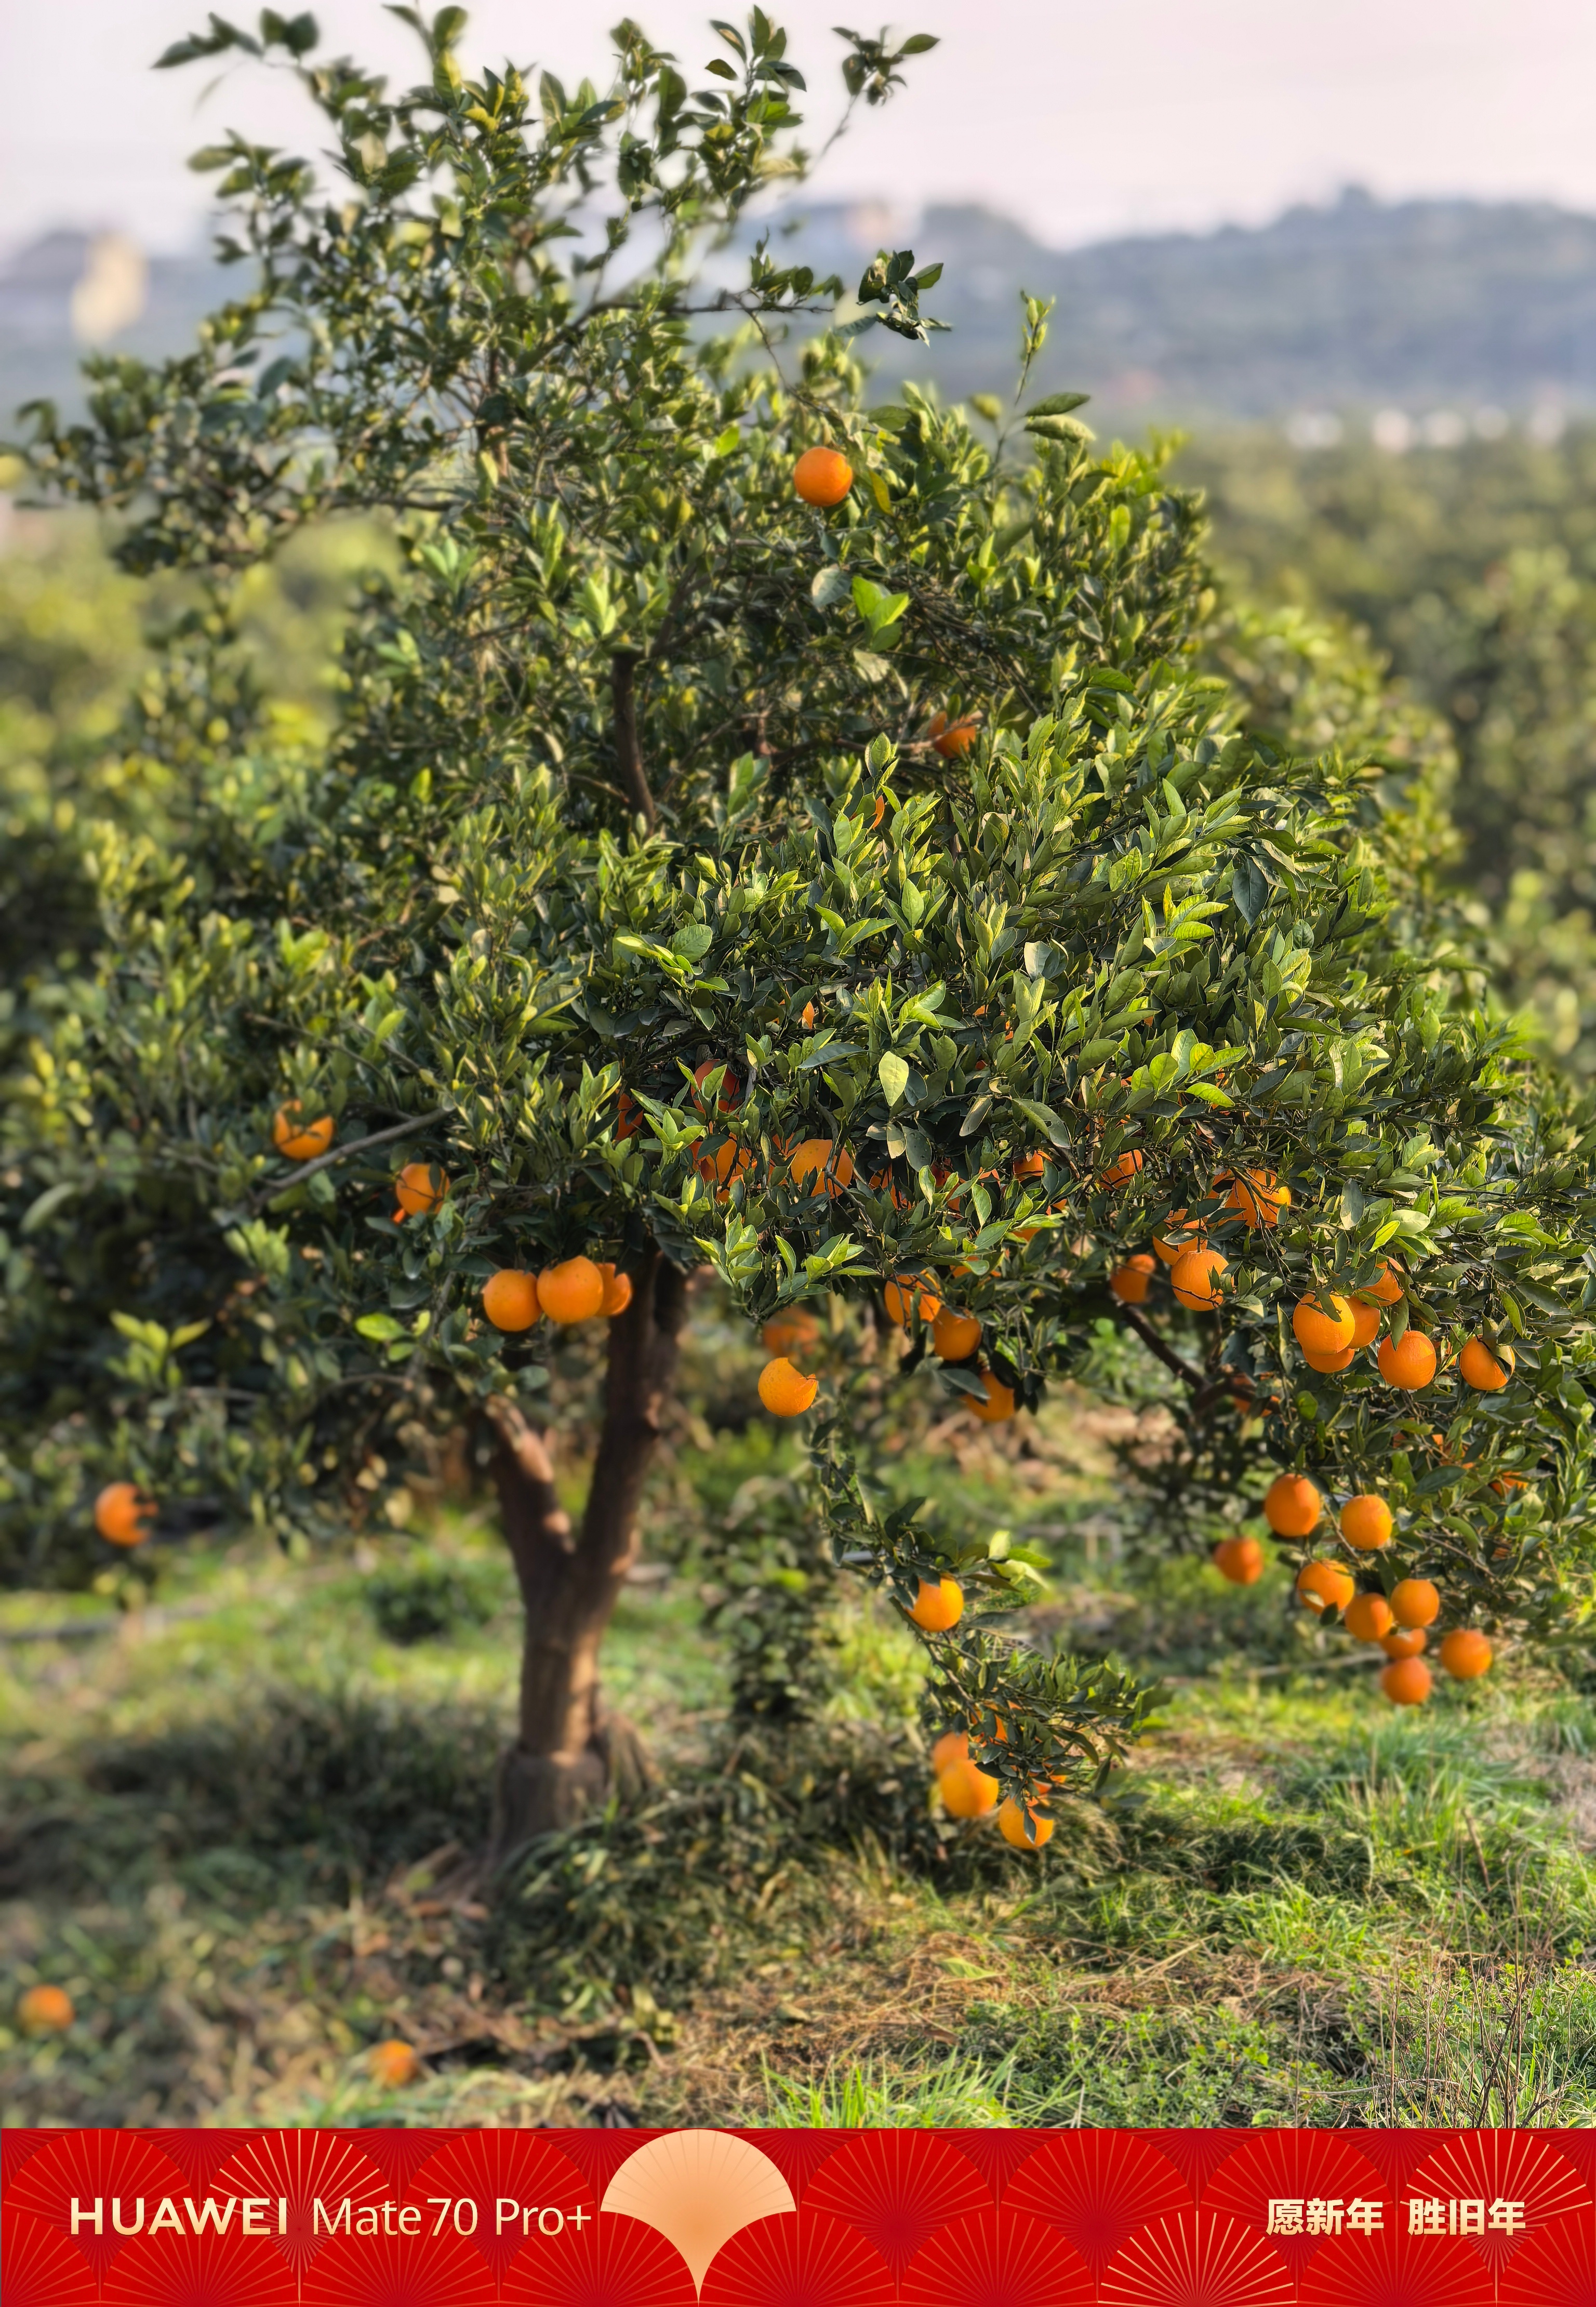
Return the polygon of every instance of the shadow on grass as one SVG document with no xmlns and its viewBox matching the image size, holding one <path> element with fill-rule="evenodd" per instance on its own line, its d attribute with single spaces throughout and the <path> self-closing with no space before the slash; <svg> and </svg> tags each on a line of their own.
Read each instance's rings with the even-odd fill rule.
<svg viewBox="0 0 1596 2307">
<path fill-rule="evenodd" d="M 109 1895 L 162 1873 L 200 1873 L 221 1888 L 276 1890 L 284 1865 L 335 1897 L 452 1841 L 469 1850 L 485 1837 L 499 1728 L 486 1715 L 458 1710 L 414 1710 L 379 1699 L 285 1690 L 262 1694 L 227 1717 L 204 1717 L 113 1744 L 99 1740 L 67 1750 L 53 1768 L 13 1773 L 0 1794 L 0 1898 L 79 1896 L 85 1889 Z"/>
</svg>

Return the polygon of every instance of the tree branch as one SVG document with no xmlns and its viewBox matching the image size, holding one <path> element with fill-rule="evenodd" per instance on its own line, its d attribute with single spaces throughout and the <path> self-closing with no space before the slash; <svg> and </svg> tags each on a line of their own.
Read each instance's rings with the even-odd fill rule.
<svg viewBox="0 0 1596 2307">
<path fill-rule="evenodd" d="M 638 652 L 619 649 L 613 655 L 612 668 L 616 759 L 621 782 L 633 812 L 643 815 L 648 831 L 654 831 L 656 821 L 656 805 L 646 777 L 637 733 L 634 680 Z"/>
<path fill-rule="evenodd" d="M 1153 1325 L 1135 1308 L 1120 1303 L 1116 1305 L 1116 1312 L 1120 1319 L 1135 1332 L 1150 1351 L 1175 1375 L 1195 1392 L 1200 1391 L 1206 1383 L 1204 1375 L 1167 1343 Z"/>
<path fill-rule="evenodd" d="M 296 1166 L 294 1176 L 253 1196 L 248 1205 L 251 1212 L 267 1206 L 310 1176 L 365 1148 L 386 1143 L 416 1131 L 446 1117 L 450 1109 L 440 1108 L 354 1141 Z"/>
</svg>

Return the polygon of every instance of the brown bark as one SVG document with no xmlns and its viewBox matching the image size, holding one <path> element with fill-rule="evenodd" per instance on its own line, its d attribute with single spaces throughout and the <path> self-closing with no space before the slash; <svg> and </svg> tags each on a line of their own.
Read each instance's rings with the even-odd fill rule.
<svg viewBox="0 0 1596 2307">
<path fill-rule="evenodd" d="M 632 811 L 643 815 L 648 831 L 654 831 L 657 812 L 642 760 L 637 726 L 635 694 L 635 670 L 638 660 L 635 651 L 617 650 L 612 658 L 612 679 L 617 772 Z"/>
<path fill-rule="evenodd" d="M 549 1444 L 507 1396 L 495 1397 L 488 1410 L 498 1436 L 493 1470 L 525 1613 L 518 1735 L 499 1765 L 490 1861 L 501 1867 L 536 1836 L 571 1823 L 590 1805 L 639 1781 L 645 1770 L 640 1745 L 628 1726 L 604 1706 L 599 1675 L 599 1646 L 638 1549 L 637 1514 L 674 1374 L 685 1306 L 685 1278 L 652 1244 L 637 1272 L 630 1308 L 610 1321 L 604 1419 L 587 1505 L 578 1532 L 558 1501 Z"/>
</svg>

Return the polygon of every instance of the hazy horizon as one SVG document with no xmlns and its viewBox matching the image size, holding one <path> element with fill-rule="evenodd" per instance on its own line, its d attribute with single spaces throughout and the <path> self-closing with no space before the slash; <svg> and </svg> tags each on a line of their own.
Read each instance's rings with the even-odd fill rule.
<svg viewBox="0 0 1596 2307">
<path fill-rule="evenodd" d="M 812 182 L 814 199 L 881 201 L 912 213 L 934 202 L 975 202 L 1019 220 L 1038 238 L 1061 249 L 1120 236 L 1262 224 L 1297 202 L 1323 207 L 1352 184 L 1384 201 L 1427 198 L 1544 201 L 1596 213 L 1596 150 L 1584 116 L 1596 69 L 1596 13 L 1564 0 L 1523 0 L 1511 19 L 1475 0 L 1344 0 L 1334 15 L 1265 0 L 1215 0 L 1201 13 L 1171 0 L 1142 0 L 1129 36 L 1120 12 L 1079 0 L 991 0 L 979 15 L 950 0 L 926 0 L 893 21 L 940 35 L 942 47 L 912 64 L 910 85 L 883 112 L 863 116 Z M 201 64 L 159 75 L 147 69 L 156 54 L 205 15 L 182 0 L 54 0 L 49 9 L 12 13 L 0 43 L 0 247 L 10 250 L 54 227 L 117 227 L 159 253 L 192 246 L 205 225 L 207 184 L 183 167 L 188 151 L 233 124 L 265 141 L 318 150 L 314 116 L 296 88 L 259 68 Z M 568 0 L 556 13 L 488 0 L 473 11 L 463 49 L 468 61 L 538 63 L 569 80 L 604 73 L 618 0 Z M 837 109 L 836 0 L 801 0 L 775 9 L 811 81 L 806 116 L 818 143 Z M 372 0 L 336 0 L 315 11 L 328 49 L 355 52 L 404 79 L 413 76 L 414 39 Z M 715 47 L 705 9 L 670 0 L 634 10 L 651 36 L 675 51 L 696 81 Z M 71 107 L 40 101 L 64 52 L 71 55 Z"/>
</svg>

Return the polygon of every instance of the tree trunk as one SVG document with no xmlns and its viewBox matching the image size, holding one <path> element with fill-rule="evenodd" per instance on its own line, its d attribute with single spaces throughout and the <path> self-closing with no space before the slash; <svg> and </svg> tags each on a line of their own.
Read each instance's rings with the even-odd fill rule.
<svg viewBox="0 0 1596 2307">
<path fill-rule="evenodd" d="M 536 1836 L 567 1825 L 612 1791 L 641 1782 L 645 1768 L 641 1748 L 628 1725 L 604 1708 L 599 1680 L 599 1647 L 637 1549 L 637 1512 L 674 1373 L 685 1306 L 685 1277 L 651 1244 L 637 1273 L 630 1308 L 611 1321 L 603 1427 L 579 1534 L 558 1502 L 548 1443 L 508 1397 L 496 1396 L 488 1408 L 499 1437 L 493 1465 L 505 1537 L 514 1561 L 525 1612 L 518 1737 L 500 1760 L 489 1864 L 501 1868 Z"/>
</svg>

